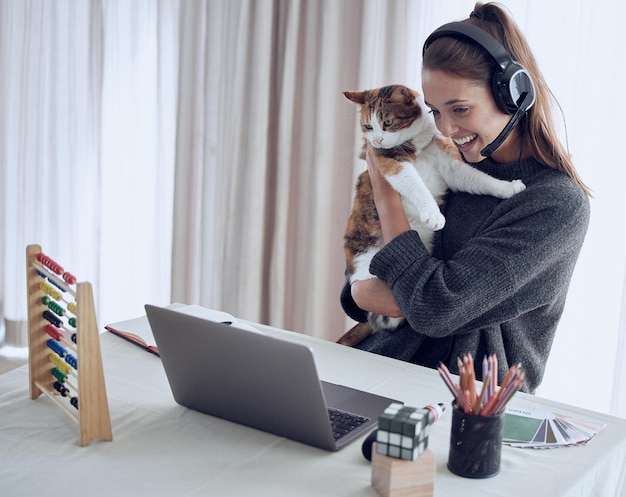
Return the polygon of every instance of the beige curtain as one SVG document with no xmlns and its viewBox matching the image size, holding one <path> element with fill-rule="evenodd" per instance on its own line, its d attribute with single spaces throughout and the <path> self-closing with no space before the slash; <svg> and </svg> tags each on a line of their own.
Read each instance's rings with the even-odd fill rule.
<svg viewBox="0 0 626 497">
<path fill-rule="evenodd" d="M 173 299 L 224 309 L 238 316 L 333 340 L 348 326 L 337 299 L 343 280 L 343 234 L 351 203 L 355 175 L 365 167 L 355 158 L 358 145 L 356 107 L 344 98 L 341 91 L 378 86 L 398 81 L 418 83 L 420 33 L 408 29 L 419 18 L 415 1 L 294 1 L 262 0 L 225 2 L 183 2 L 181 13 L 181 56 L 173 262 Z"/>
</svg>

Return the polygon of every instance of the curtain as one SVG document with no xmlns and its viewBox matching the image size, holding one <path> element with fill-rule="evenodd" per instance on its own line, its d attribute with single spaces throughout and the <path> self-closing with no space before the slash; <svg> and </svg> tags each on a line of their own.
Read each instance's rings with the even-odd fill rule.
<svg viewBox="0 0 626 497">
<path fill-rule="evenodd" d="M 178 2 L 166 0 L 109 1 L 43 0 L 18 1 L 0 0 L 0 180 L 2 213 L 0 228 L 0 252 L 2 259 L 0 294 L 0 316 L 5 327 L 5 343 L 17 346 L 26 346 L 25 321 L 26 317 L 25 246 L 34 243 L 80 280 L 92 282 L 99 324 L 141 315 L 144 302 L 167 304 L 170 298 L 172 210 L 177 88 L 178 32 Z"/>
<path fill-rule="evenodd" d="M 418 85 L 420 34 L 408 29 L 413 19 L 419 19 L 416 1 L 322 1 L 318 2 L 265 0 L 249 2 L 186 2 L 182 5 L 181 34 L 180 100 L 178 137 L 173 260 L 173 300 L 191 301 L 226 310 L 249 319 L 335 340 L 348 326 L 338 303 L 338 293 L 343 281 L 343 233 L 349 212 L 355 176 L 365 166 L 354 158 L 358 148 L 356 107 L 343 97 L 342 91 L 405 81 Z"/>
<path fill-rule="evenodd" d="M 181 106 L 179 110 L 179 143 L 177 161 L 173 261 L 173 299 L 225 309 L 242 317 L 304 332 L 337 327 L 343 320 L 335 298 L 342 279 L 341 246 L 342 218 L 336 213 L 348 211 L 350 199 L 337 193 L 350 190 L 354 134 L 354 114 L 348 105 L 338 106 L 333 96 L 357 83 L 359 31 L 346 23 L 346 11 L 357 6 L 356 2 L 266 2 L 193 2 L 182 4 L 182 53 L 192 54 L 189 58 L 181 57 Z M 345 53 L 333 49 L 343 27 L 346 38 L 355 40 Z M 191 147 L 185 137 L 199 139 L 198 148 Z"/>
<path fill-rule="evenodd" d="M 99 326 L 142 315 L 145 302 L 161 305 L 176 301 L 222 309 L 241 317 L 333 340 L 349 326 L 337 299 L 343 280 L 343 233 L 352 201 L 354 181 L 365 165 L 356 157 L 360 143 L 356 109 L 341 93 L 399 82 L 420 88 L 421 42 L 438 25 L 468 16 L 473 1 L 369 0 L 87 0 L 0 0 L 0 257 L 0 318 L 5 327 L 4 343 L 24 344 L 25 297 L 24 248 L 35 242 L 80 278 L 93 283 Z M 573 279 L 567 305 L 539 395 L 624 416 L 625 377 L 619 366 L 626 358 L 622 311 L 626 268 L 626 202 L 621 190 L 623 174 L 618 151 L 620 122 L 613 87 L 624 79 L 619 22 L 626 13 L 623 3 L 602 0 L 591 10 L 581 0 L 544 3 L 504 0 L 528 38 L 546 78 L 564 110 L 569 146 L 579 171 L 594 192 L 589 233 Z M 560 43 L 553 42 L 556 18 Z"/>
<path fill-rule="evenodd" d="M 91 4 L 72 5 L 68 2 L 11 2 L 4 0 L 0 4 L 1 36 L 0 105 L 2 214 L 2 288 L 0 299 L 6 324 L 6 335 L 17 345 L 26 345 L 24 330 L 26 286 L 25 281 L 25 247 L 27 243 L 41 243 L 52 253 L 75 259 L 80 269 L 79 254 L 94 250 L 93 241 L 97 238 L 96 223 L 84 221 L 99 214 L 90 198 L 99 195 L 92 189 L 98 180 L 97 144 L 89 122 L 101 112 L 97 81 L 101 78 L 100 52 L 94 40 L 100 36 L 101 12 Z M 85 216 L 77 219 L 71 215 L 80 209 Z"/>
</svg>

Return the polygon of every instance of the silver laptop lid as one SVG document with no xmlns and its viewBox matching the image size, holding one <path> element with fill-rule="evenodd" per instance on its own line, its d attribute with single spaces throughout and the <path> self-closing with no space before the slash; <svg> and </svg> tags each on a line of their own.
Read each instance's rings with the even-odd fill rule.
<svg viewBox="0 0 626 497">
<path fill-rule="evenodd" d="M 205 413 L 328 450 L 336 450 L 321 385 L 318 378 L 312 353 L 308 347 L 189 315 L 169 309 L 146 305 L 146 311 L 175 401 L 181 405 Z"/>
</svg>

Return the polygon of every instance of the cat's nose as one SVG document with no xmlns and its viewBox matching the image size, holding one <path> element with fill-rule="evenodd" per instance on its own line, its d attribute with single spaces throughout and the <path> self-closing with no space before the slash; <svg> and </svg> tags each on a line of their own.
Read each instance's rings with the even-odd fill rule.
<svg viewBox="0 0 626 497">
<path fill-rule="evenodd" d="M 374 144 L 377 146 L 378 146 L 382 145 L 383 139 L 382 137 L 375 137 L 373 140 Z"/>
</svg>

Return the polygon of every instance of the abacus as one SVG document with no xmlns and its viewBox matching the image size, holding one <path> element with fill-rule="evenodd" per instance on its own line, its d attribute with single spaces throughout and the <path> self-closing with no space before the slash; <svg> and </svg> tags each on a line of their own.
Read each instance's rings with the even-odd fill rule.
<svg viewBox="0 0 626 497">
<path fill-rule="evenodd" d="M 65 271 L 60 265 L 43 253 L 39 245 L 30 245 L 26 247 L 27 265 L 29 372 L 30 381 L 29 388 L 31 399 L 36 399 L 43 393 L 49 397 L 79 424 L 79 444 L 82 448 L 95 440 L 112 441 L 111 425 L 105 386 L 99 337 L 95 314 L 92 288 L 89 282 L 76 282 L 76 277 Z"/>
</svg>

